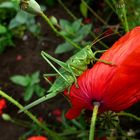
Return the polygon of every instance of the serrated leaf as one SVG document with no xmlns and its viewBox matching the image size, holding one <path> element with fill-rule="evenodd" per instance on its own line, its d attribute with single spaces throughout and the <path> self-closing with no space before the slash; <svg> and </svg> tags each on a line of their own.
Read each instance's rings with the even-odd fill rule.
<svg viewBox="0 0 140 140">
<path fill-rule="evenodd" d="M 66 43 L 59 44 L 56 49 L 55 52 L 55 54 L 59 54 L 63 53 L 68 52 L 74 49 L 74 47 L 70 44 L 68 42 L 64 42 Z"/>
<path fill-rule="evenodd" d="M 36 95 L 40 97 L 45 95 L 45 89 L 38 85 L 35 85 L 34 90 L 36 94 Z"/>
<path fill-rule="evenodd" d="M 85 18 L 86 18 L 88 13 L 88 9 L 85 3 L 83 2 L 81 2 L 80 7 L 80 11 Z"/>
<path fill-rule="evenodd" d="M 33 94 L 34 90 L 34 86 L 28 86 L 25 90 L 24 97 L 24 101 L 26 101 L 30 100 Z"/>
<path fill-rule="evenodd" d="M 25 86 L 27 86 L 30 82 L 30 78 L 27 76 L 15 75 L 17 76 L 14 76 L 10 77 L 10 80 L 14 83 L 18 85 Z"/>
</svg>

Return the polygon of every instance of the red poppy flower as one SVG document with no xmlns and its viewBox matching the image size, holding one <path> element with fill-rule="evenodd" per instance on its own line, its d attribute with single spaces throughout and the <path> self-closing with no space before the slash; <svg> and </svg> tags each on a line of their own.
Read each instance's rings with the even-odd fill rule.
<svg viewBox="0 0 140 140">
<path fill-rule="evenodd" d="M 79 88 L 77 88 L 74 83 L 70 89 L 70 93 L 65 93 L 69 98 L 71 102 L 72 106 L 69 110 L 66 115 L 67 118 L 72 119 L 78 116 L 83 109 L 85 109 L 92 110 L 94 106 L 93 107 L 93 102 L 99 102 L 100 104 L 99 110 L 100 112 L 110 110 L 117 112 L 126 109 L 135 103 L 140 100 L 140 26 L 135 28 L 130 32 L 126 34 L 122 37 L 109 49 L 102 55 L 100 59 L 103 60 L 110 62 L 116 65 L 111 65 L 100 62 L 97 62 L 91 69 L 87 70 L 78 78 L 78 82 Z"/>
<path fill-rule="evenodd" d="M 6 103 L 5 99 L 0 99 L 0 115 L 1 115 L 4 108 L 6 108 Z"/>
<path fill-rule="evenodd" d="M 33 136 L 31 137 L 30 137 L 26 140 L 48 140 L 46 137 L 42 136 Z"/>
</svg>

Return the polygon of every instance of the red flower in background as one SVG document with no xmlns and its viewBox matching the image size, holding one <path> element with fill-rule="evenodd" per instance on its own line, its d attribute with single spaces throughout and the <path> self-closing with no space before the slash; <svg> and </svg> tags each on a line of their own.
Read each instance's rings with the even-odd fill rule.
<svg viewBox="0 0 140 140">
<path fill-rule="evenodd" d="M 111 65 L 100 62 L 97 62 L 91 69 L 87 70 L 78 78 L 78 82 L 79 88 L 77 88 L 74 83 L 70 89 L 70 93 L 65 93 L 69 98 L 71 102 L 72 106 L 67 113 L 66 116 L 68 119 L 72 119 L 77 117 L 80 113 L 82 109 L 85 109 L 92 110 L 94 106 L 93 107 L 93 102 L 99 102 L 100 104 L 99 110 L 100 112 L 110 110 L 117 112 L 126 109 L 135 103 L 140 100 L 140 26 L 135 28 L 130 32 L 126 34 L 122 37 L 107 51 L 102 55 L 100 59 L 103 60 L 107 60 L 105 61 L 111 62 L 116 65 Z"/>
<path fill-rule="evenodd" d="M 18 54 L 16 57 L 16 60 L 19 61 L 23 59 L 22 55 Z"/>
<path fill-rule="evenodd" d="M 92 22 L 91 18 L 85 18 L 84 21 L 85 24 L 88 24 Z"/>
<path fill-rule="evenodd" d="M 58 108 L 57 108 L 51 112 L 53 115 L 57 116 L 61 116 L 62 115 L 62 111 Z"/>
<path fill-rule="evenodd" d="M 6 109 L 6 103 L 5 99 L 0 99 L 0 116 L 2 113 L 4 112 L 2 112 L 5 107 Z"/>
<path fill-rule="evenodd" d="M 62 122 L 62 116 L 61 118 L 62 114 L 62 110 L 58 108 L 57 108 L 50 113 L 55 116 L 57 121 L 60 122 Z"/>
<path fill-rule="evenodd" d="M 30 137 L 26 140 L 48 140 L 46 137 L 42 136 L 33 136 L 31 137 Z"/>
</svg>

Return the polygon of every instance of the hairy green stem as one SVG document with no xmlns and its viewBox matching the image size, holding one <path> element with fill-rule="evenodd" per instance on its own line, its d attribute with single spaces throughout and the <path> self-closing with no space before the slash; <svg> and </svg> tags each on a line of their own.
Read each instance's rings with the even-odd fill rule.
<svg viewBox="0 0 140 140">
<path fill-rule="evenodd" d="M 79 49 L 81 49 L 80 46 L 79 46 L 74 42 L 70 39 L 62 34 L 60 34 L 60 33 L 55 27 L 50 20 L 47 15 L 46 16 L 43 12 L 39 14 L 41 15 L 40 16 L 44 19 L 45 19 L 45 20 L 56 34 L 62 37 L 68 42 L 76 48 Z"/>
<path fill-rule="evenodd" d="M 113 6 L 111 1 L 109 0 L 105 0 L 105 1 L 112 10 L 115 14 L 116 13 L 115 8 Z"/>
<path fill-rule="evenodd" d="M 59 3 L 64 9 L 64 11 L 65 9 L 67 13 L 75 20 L 77 19 L 75 15 L 69 10 L 61 0 L 57 0 Z"/>
<path fill-rule="evenodd" d="M 124 6 L 122 6 L 122 12 L 124 17 L 124 21 L 125 31 L 128 32 L 129 32 L 129 27 L 126 14 L 126 10 L 124 0 L 120 0 Z"/>
<path fill-rule="evenodd" d="M 60 138 L 58 134 L 46 127 L 47 126 L 40 122 L 39 121 L 32 113 L 27 110 L 24 110 L 24 113 L 34 122 L 40 127 L 46 131 L 50 137 L 54 140 L 62 140 L 62 138 Z M 14 99 L 4 92 L 0 90 L 0 95 L 5 98 L 20 109 L 21 110 L 24 108 L 21 104 Z"/>
<path fill-rule="evenodd" d="M 95 127 L 97 115 L 100 104 L 99 102 L 94 102 L 94 106 L 91 120 L 90 131 L 89 136 L 89 140 L 94 140 L 95 132 Z"/>
<path fill-rule="evenodd" d="M 134 119 L 138 121 L 140 121 L 140 117 L 137 117 L 136 115 L 129 113 L 125 112 L 121 112 L 116 114 L 119 116 L 126 116 Z"/>
<path fill-rule="evenodd" d="M 117 10 L 117 14 L 121 21 L 125 29 L 125 32 L 129 32 L 129 27 L 126 14 L 126 10 L 124 0 L 119 0 L 117 4 L 115 0 L 113 0 L 113 3 L 116 4 Z"/>
</svg>

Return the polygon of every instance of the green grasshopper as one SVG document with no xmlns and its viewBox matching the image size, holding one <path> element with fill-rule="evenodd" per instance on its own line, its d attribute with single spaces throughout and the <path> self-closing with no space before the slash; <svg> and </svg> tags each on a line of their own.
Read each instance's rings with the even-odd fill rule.
<svg viewBox="0 0 140 140">
<path fill-rule="evenodd" d="M 106 64 L 113 64 L 110 62 L 106 62 L 108 61 L 98 59 L 95 57 L 97 53 L 101 53 L 107 50 L 101 50 L 93 52 L 91 48 L 93 46 L 91 45 L 87 45 L 86 47 L 82 49 L 74 55 L 67 60 L 66 63 L 65 63 L 54 58 L 50 55 L 43 51 L 41 53 L 42 57 L 50 64 L 55 71 L 59 74 L 54 82 L 48 91 L 48 94 L 42 97 L 35 101 L 24 107 L 24 109 L 19 111 L 20 112 L 21 112 L 39 104 L 49 99 L 50 99 L 55 96 L 59 93 L 60 93 L 67 89 L 68 90 L 74 82 L 78 89 L 78 86 L 76 77 L 80 76 L 87 68 L 88 70 L 88 65 L 94 62 L 94 61 L 98 61 L 102 62 Z M 61 67 L 58 71 L 55 67 L 50 61 L 51 60 L 55 62 L 61 66 Z M 53 76 L 53 74 L 49 74 L 51 75 L 44 75 L 47 76 Z M 47 79 L 46 77 L 45 79 Z"/>
</svg>

